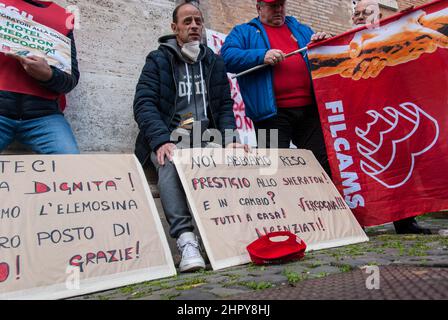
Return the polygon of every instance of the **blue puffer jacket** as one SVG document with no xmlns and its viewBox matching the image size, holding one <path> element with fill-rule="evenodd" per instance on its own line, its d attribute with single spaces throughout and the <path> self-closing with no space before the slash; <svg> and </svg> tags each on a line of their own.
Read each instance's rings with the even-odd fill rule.
<svg viewBox="0 0 448 320">
<path fill-rule="evenodd" d="M 221 54 L 225 62 L 228 72 L 239 73 L 248 69 L 264 63 L 264 58 L 267 51 L 271 49 L 267 34 L 259 18 L 255 18 L 248 23 L 236 26 L 227 37 L 221 50 Z M 246 115 L 254 121 L 260 121 L 272 117 L 277 113 L 277 109 L 273 86 L 273 81 L 272 68 L 268 67 L 238 78 L 238 81 L 246 108 Z M 306 25 L 300 23 L 293 17 L 287 16 L 285 22 L 298 42 L 300 48 L 305 47 L 310 41 L 311 37 L 314 33 L 312 29 Z M 307 57 L 305 55 L 305 62 L 309 65 Z"/>
</svg>

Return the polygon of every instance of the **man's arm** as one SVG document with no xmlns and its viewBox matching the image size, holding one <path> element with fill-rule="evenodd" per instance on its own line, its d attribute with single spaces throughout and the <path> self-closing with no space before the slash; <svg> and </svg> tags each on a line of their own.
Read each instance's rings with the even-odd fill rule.
<svg viewBox="0 0 448 320">
<path fill-rule="evenodd" d="M 41 85 L 46 88 L 57 93 L 62 94 L 70 92 L 77 84 L 79 80 L 79 73 L 76 50 L 73 34 L 71 31 L 68 36 L 71 40 L 72 74 L 66 73 L 54 67 L 49 65 L 45 58 L 34 56 L 24 57 L 13 54 L 6 54 L 7 56 L 17 60 L 22 66 L 26 73 L 37 81 Z"/>
<path fill-rule="evenodd" d="M 50 80 L 46 81 L 39 81 L 40 84 L 46 88 L 60 94 L 65 94 L 69 92 L 74 89 L 77 85 L 79 80 L 80 74 L 78 66 L 77 53 L 73 32 L 72 30 L 67 36 L 71 41 L 71 75 L 60 70 L 55 67 L 51 66 L 52 74 Z"/>
<path fill-rule="evenodd" d="M 253 49 L 247 48 L 246 42 L 247 42 L 243 34 L 242 26 L 236 26 L 227 37 L 223 46 L 221 49 L 221 55 L 223 58 L 228 72 L 235 73 L 239 73 L 248 69 L 264 63 L 265 57 L 268 50 L 267 48 L 263 49 Z"/>
<path fill-rule="evenodd" d="M 170 133 L 160 114 L 158 107 L 160 103 L 160 82 L 159 69 L 151 53 L 147 58 L 136 88 L 136 92 L 133 105 L 134 117 L 140 130 L 149 144 L 152 150 L 156 152 L 159 147 L 170 141 Z"/>
</svg>

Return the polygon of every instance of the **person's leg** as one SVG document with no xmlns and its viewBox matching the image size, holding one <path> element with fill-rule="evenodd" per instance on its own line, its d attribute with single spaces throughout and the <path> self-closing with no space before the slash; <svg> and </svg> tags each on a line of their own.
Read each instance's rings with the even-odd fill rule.
<svg viewBox="0 0 448 320">
<path fill-rule="evenodd" d="M 298 117 L 298 124 L 293 133 L 292 141 L 298 148 L 310 150 L 312 151 L 318 161 L 329 176 L 331 177 L 331 172 L 326 149 L 323 133 L 317 108 L 314 104 L 310 106 L 296 108 L 290 111 L 295 113 L 295 117 Z"/>
<path fill-rule="evenodd" d="M 158 187 L 163 208 L 168 222 L 170 226 L 170 236 L 177 239 L 183 232 L 191 232 L 195 229 L 192 223 L 192 217 L 187 204 L 186 196 L 184 192 L 183 187 L 178 175 L 174 164 L 167 160 L 164 166 L 160 166 L 157 161 L 156 155 L 153 151 L 151 155 L 151 160 L 155 167 L 158 175 Z"/>
<path fill-rule="evenodd" d="M 2 116 L 0 116 L 0 152 L 1 152 L 10 144 L 11 144 L 14 139 L 16 127 L 16 121 Z"/>
<path fill-rule="evenodd" d="M 290 148 L 290 143 L 291 141 L 293 128 L 286 112 L 282 109 L 278 109 L 277 115 L 268 119 L 260 121 L 254 123 L 257 140 L 258 148 L 281 148 L 285 149 Z M 278 130 L 278 141 L 271 141 L 271 136 L 275 137 L 271 131 L 272 130 Z M 261 133 L 260 129 L 262 130 L 266 130 L 266 134 Z"/>
<path fill-rule="evenodd" d="M 151 156 L 151 160 L 155 167 L 158 175 L 158 186 L 163 209 L 168 222 L 170 226 L 170 236 L 177 239 L 177 245 L 182 257 L 179 267 L 181 272 L 193 271 L 205 268 L 205 263 L 200 253 L 198 240 L 193 232 L 194 228 L 191 214 L 187 205 L 187 201 L 185 193 L 174 164 L 166 159 L 164 166 L 160 166 L 157 160 L 156 154 L 152 151 Z"/>
<path fill-rule="evenodd" d="M 430 234 L 432 233 L 430 229 L 423 228 L 419 226 L 415 218 L 416 217 L 411 217 L 403 219 L 394 222 L 394 226 L 397 234 Z"/>
<path fill-rule="evenodd" d="M 61 115 L 51 115 L 43 117 L 29 120 L 23 120 L 21 123 L 20 129 L 17 134 L 17 139 L 22 143 L 31 147 L 34 152 L 41 154 L 79 154 L 79 151 L 77 143 L 70 126 L 66 119 Z"/>
</svg>

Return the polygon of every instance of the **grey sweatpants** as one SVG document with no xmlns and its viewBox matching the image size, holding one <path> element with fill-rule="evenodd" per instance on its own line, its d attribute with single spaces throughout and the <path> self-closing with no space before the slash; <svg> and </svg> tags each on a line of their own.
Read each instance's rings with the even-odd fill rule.
<svg viewBox="0 0 448 320">
<path fill-rule="evenodd" d="M 192 216 L 189 210 L 185 193 L 174 164 L 167 159 L 165 159 L 165 165 L 162 166 L 158 163 L 156 154 L 152 151 L 151 155 L 151 159 L 157 171 L 158 177 L 158 186 L 163 209 L 164 209 L 165 215 L 170 226 L 170 236 L 176 239 L 184 232 L 190 232 L 194 230 L 194 227 L 192 223 Z"/>
</svg>

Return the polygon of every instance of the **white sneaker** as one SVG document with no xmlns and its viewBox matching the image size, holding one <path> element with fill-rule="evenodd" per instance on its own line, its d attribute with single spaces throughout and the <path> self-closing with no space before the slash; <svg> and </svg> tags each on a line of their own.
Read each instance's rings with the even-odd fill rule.
<svg viewBox="0 0 448 320">
<path fill-rule="evenodd" d="M 177 240 L 177 246 L 182 256 L 181 261 L 179 266 L 180 272 L 187 272 L 196 271 L 201 269 L 205 269 L 205 262 L 200 253 L 198 240 L 193 232 L 184 232 Z"/>
</svg>

